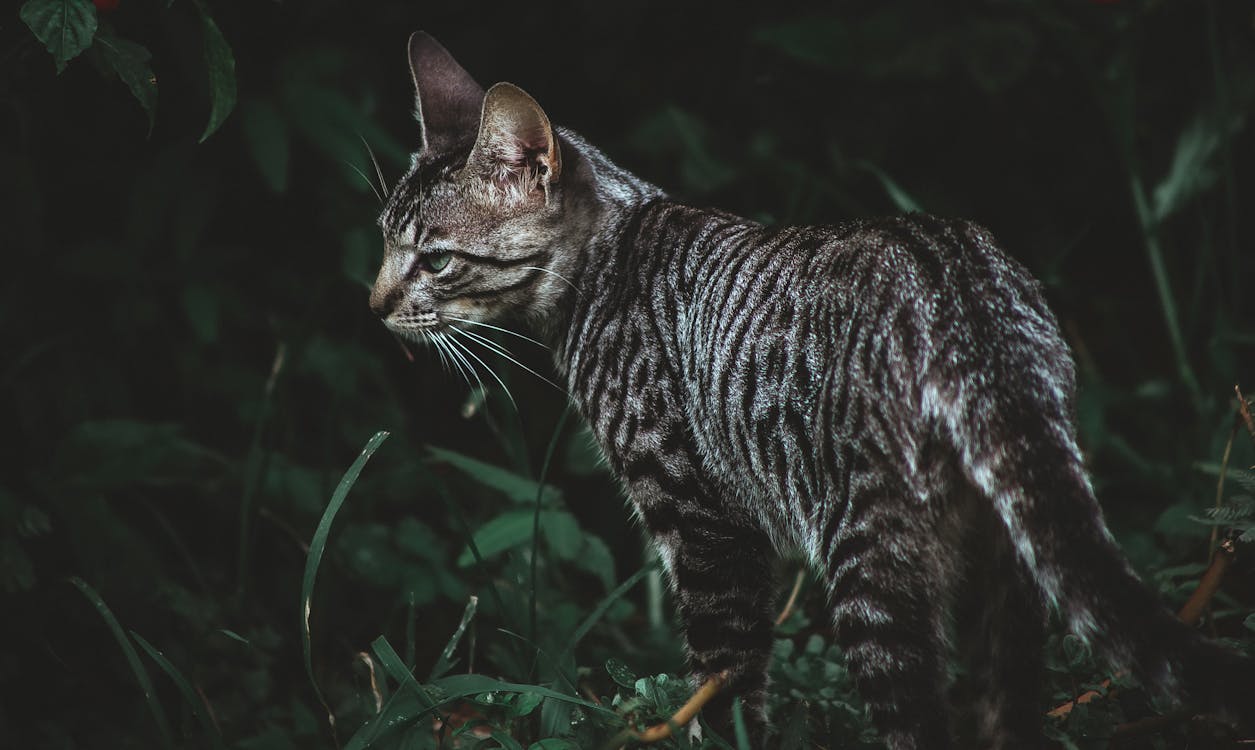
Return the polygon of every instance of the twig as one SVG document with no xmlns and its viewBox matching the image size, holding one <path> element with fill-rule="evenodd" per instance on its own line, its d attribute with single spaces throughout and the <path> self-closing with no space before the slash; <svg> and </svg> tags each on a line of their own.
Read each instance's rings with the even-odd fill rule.
<svg viewBox="0 0 1255 750">
<path fill-rule="evenodd" d="M 793 587 L 784 607 L 776 619 L 774 625 L 778 627 L 788 620 L 794 609 L 801 589 L 805 579 L 805 568 L 801 568 L 797 573 Z"/>
<path fill-rule="evenodd" d="M 607 744 L 608 748 L 623 748 L 629 740 L 645 744 L 651 744 L 672 736 L 674 728 L 687 725 L 711 699 L 721 691 L 726 684 L 730 673 L 725 670 L 715 675 L 712 675 L 674 715 L 667 721 L 640 731 L 628 727 L 619 733 Z"/>
<path fill-rule="evenodd" d="M 1177 615 L 1178 619 L 1192 626 L 1197 624 L 1204 610 L 1217 591 L 1224 574 L 1235 558 L 1236 549 L 1232 540 L 1226 540 L 1219 545 L 1217 551 L 1195 590 Z M 1048 718 L 1061 719 L 1067 716 L 1076 705 L 1088 703 L 1105 695 L 1098 690 L 1090 690 L 1067 702 L 1062 704 L 1047 712 Z M 1099 684 L 1103 691 L 1110 687 L 1113 679 L 1108 679 Z M 1123 676 L 1126 672 L 1117 672 L 1116 678 Z"/>
<path fill-rule="evenodd" d="M 1206 608 L 1219 588 L 1222 578 L 1236 556 L 1236 548 L 1232 539 L 1225 539 L 1218 547 L 1209 566 L 1197 587 L 1178 614 L 1178 618 L 1187 624 L 1192 626 L 1197 624 Z"/>
<path fill-rule="evenodd" d="M 1234 390 L 1238 400 L 1238 410 L 1246 429 L 1252 440 L 1255 440 L 1255 418 L 1253 418 L 1248 401 L 1244 397 L 1240 389 L 1239 385 L 1235 384 Z"/>
</svg>

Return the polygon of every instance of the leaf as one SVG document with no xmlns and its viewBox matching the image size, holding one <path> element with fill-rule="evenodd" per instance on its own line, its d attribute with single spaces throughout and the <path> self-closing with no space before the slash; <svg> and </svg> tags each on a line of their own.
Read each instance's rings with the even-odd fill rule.
<svg viewBox="0 0 1255 750">
<path fill-rule="evenodd" d="M 1255 614 L 1251 614 L 1244 619 L 1244 626 L 1250 630 L 1255 631 Z"/>
<path fill-rule="evenodd" d="M 163 654 L 132 629 L 131 636 L 173 681 L 205 732 L 211 739 L 213 747 L 222 750 L 225 746 L 220 732 L 217 726 L 210 718 L 205 710 L 205 704 L 182 673 Z"/>
<path fill-rule="evenodd" d="M 29 0 L 20 9 L 20 17 L 54 57 L 58 74 L 63 71 L 67 63 L 90 46 L 97 29 L 98 21 L 95 6 L 88 0 Z"/>
<path fill-rule="evenodd" d="M 1155 188 L 1153 195 L 1153 219 L 1161 223 L 1195 196 L 1209 189 L 1219 177 L 1219 170 L 1216 161 L 1224 141 L 1241 130 L 1245 123 L 1243 118 L 1235 116 L 1227 122 L 1221 122 L 1214 113 L 1205 112 L 1197 114 L 1179 136 L 1168 172 Z"/>
<path fill-rule="evenodd" d="M 103 619 L 119 645 L 144 695 L 156 723 L 163 745 L 167 748 L 173 748 L 170 728 L 165 713 L 156 697 L 151 681 L 137 654 L 116 618 L 100 596 L 89 584 L 77 577 L 72 577 L 69 582 L 76 586 L 96 609 Z"/>
<path fill-rule="evenodd" d="M 541 739 L 529 746 L 528 750 L 579 750 L 579 746 L 570 740 L 558 738 Z"/>
<path fill-rule="evenodd" d="M 581 707 L 610 719 L 617 721 L 618 717 L 613 711 L 576 696 L 564 694 L 545 687 L 500 681 L 481 674 L 457 674 L 434 681 L 435 686 L 445 692 L 444 703 L 459 698 L 489 692 L 503 692 L 528 693 Z"/>
<path fill-rule="evenodd" d="M 539 484 L 535 481 L 501 468 L 456 452 L 430 446 L 429 453 L 434 459 L 450 465 L 481 484 L 499 491 L 514 501 L 532 503 L 541 489 Z M 561 493 L 557 488 L 544 484 L 543 491 L 545 500 L 557 502 L 561 499 Z"/>
<path fill-rule="evenodd" d="M 540 513 L 541 530 L 550 549 L 557 558 L 564 560 L 576 560 L 585 546 L 585 536 L 574 516 L 567 512 L 554 511 Z"/>
<path fill-rule="evenodd" d="M 240 114 L 244 139 L 250 153 L 268 187 L 275 193 L 283 193 L 287 189 L 290 158 L 290 138 L 286 124 L 275 106 L 269 100 L 255 100 L 242 107 Z"/>
<path fill-rule="evenodd" d="M 856 163 L 877 178 L 897 209 L 904 212 L 918 212 L 922 211 L 920 204 L 907 192 L 898 185 L 884 170 L 869 161 L 860 161 Z"/>
<path fill-rule="evenodd" d="M 372 644 L 372 649 L 386 670 L 398 684 L 412 691 L 418 699 L 420 705 L 427 709 L 435 705 L 427 691 L 421 686 L 400 657 L 384 636 L 380 635 Z"/>
<path fill-rule="evenodd" d="M 580 552 L 572 561 L 578 567 L 598 577 L 607 591 L 614 586 L 615 576 L 615 565 L 613 556 L 606 544 L 599 538 L 588 533 L 584 539 L 584 544 Z"/>
<path fill-rule="evenodd" d="M 461 618 L 458 626 L 448 641 L 430 675 L 429 681 L 433 681 L 446 673 L 453 665 L 453 654 L 457 647 L 470 622 L 476 613 L 479 599 L 475 596 L 471 596 Z"/>
<path fill-rule="evenodd" d="M 106 29 L 100 29 L 95 37 L 95 47 L 99 50 L 101 58 L 129 88 L 144 110 L 147 115 L 150 134 L 155 124 L 156 110 L 158 99 L 157 79 L 150 66 L 151 52 L 139 44 L 112 34 Z"/>
<path fill-rule="evenodd" d="M 605 664 L 605 669 L 613 681 L 619 685 L 626 688 L 633 688 L 638 678 L 625 663 L 615 658 L 609 658 Z"/>
<path fill-rule="evenodd" d="M 248 639 L 231 630 L 224 628 L 219 628 L 218 631 L 219 632 L 231 639 L 250 646 L 252 645 Z"/>
<path fill-rule="evenodd" d="M 301 623 L 303 654 L 307 674 L 320 700 L 326 705 L 314 675 L 312 663 L 312 648 L 310 628 L 311 601 L 318 568 L 322 559 L 333 522 L 335 517 L 362 470 L 373 454 L 389 435 L 387 431 L 379 431 L 371 438 L 341 479 L 317 527 L 309 548 L 303 577 L 301 595 L 302 614 Z"/>
<path fill-rule="evenodd" d="M 219 128 L 235 107 L 237 95 L 236 89 L 235 62 L 231 48 L 217 25 L 209 14 L 203 0 L 196 0 L 195 4 L 201 16 L 205 59 L 208 75 L 211 108 L 207 125 L 199 140 L 203 142 Z"/>
</svg>

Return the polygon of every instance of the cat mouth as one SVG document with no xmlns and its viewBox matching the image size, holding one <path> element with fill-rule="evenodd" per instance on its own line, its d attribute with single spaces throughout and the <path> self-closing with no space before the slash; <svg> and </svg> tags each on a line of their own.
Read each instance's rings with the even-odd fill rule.
<svg viewBox="0 0 1255 750">
<path fill-rule="evenodd" d="M 437 331 L 449 325 L 440 319 L 438 313 L 433 310 L 414 313 L 394 314 L 384 320 L 384 324 L 389 330 L 402 335 L 410 335 Z"/>
</svg>

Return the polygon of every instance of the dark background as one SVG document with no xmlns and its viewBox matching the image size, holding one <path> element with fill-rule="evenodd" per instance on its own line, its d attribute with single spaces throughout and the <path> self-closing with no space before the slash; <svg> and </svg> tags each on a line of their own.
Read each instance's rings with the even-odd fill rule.
<svg viewBox="0 0 1255 750">
<path fill-rule="evenodd" d="M 468 528 L 532 507 L 496 492 L 481 470 L 432 458 L 431 444 L 536 478 L 565 404 L 561 393 L 496 358 L 519 409 L 494 390 L 483 400 L 423 350 L 411 363 L 365 305 L 381 249 L 368 142 L 390 182 L 401 174 L 418 139 L 404 42 L 412 29 L 427 29 L 484 85 L 507 79 L 532 93 L 555 123 L 576 129 L 625 167 L 685 199 L 775 223 L 824 223 L 915 208 L 983 223 L 1042 280 L 1080 364 L 1079 424 L 1097 488 L 1115 531 L 1138 568 L 1176 604 L 1207 562 L 1209 527 L 1188 519 L 1216 502 L 1218 466 L 1232 432 L 1235 383 L 1255 392 L 1255 250 L 1251 238 L 1255 7 L 1245 2 L 1074 2 L 596 3 L 433 6 L 414 2 L 213 2 L 205 5 L 233 50 L 239 103 L 219 131 L 198 144 L 211 105 L 202 29 L 191 1 L 123 0 L 100 23 L 150 49 L 160 98 L 151 135 L 143 108 L 90 50 L 57 75 L 50 56 L 9 5 L 0 19 L 0 269 L 0 613 L 0 744 L 16 747 L 150 747 L 161 737 L 120 642 L 68 576 L 82 577 L 120 622 L 165 653 L 232 747 L 332 746 L 372 714 L 369 671 L 358 655 L 382 632 L 425 674 L 457 623 L 469 593 L 482 595 L 476 634 L 461 645 L 459 668 L 550 686 L 554 671 L 501 627 L 559 647 L 608 591 L 647 561 L 634 523 L 573 419 L 559 434 L 547 479 L 563 492 L 537 561 L 537 621 L 531 619 L 532 543 L 515 544 L 481 565 L 459 564 Z M 683 671 L 666 604 L 644 583 L 616 601 L 569 662 L 591 694 L 613 695 L 603 661 L 617 657 L 642 675 Z M 855 694 L 819 695 L 836 683 L 816 594 L 779 647 L 820 676 L 777 675 L 781 723 L 852 744 L 862 730 Z M 313 665 L 340 723 L 334 738 L 302 667 L 299 603 L 307 546 L 337 481 L 371 434 L 392 430 L 335 522 L 313 601 Z M 170 675 L 141 652 L 177 746 L 208 744 L 212 735 Z M 1255 575 L 1239 557 L 1213 628 L 1243 638 Z M 1059 668 L 1043 708 L 1101 671 L 1057 641 Z M 508 721 L 479 709 L 526 744 L 556 730 L 552 715 Z M 1155 709 L 1121 704 L 1087 718 L 1105 726 Z M 1251 440 L 1239 429 L 1229 466 L 1255 464 Z M 545 353 L 503 339 L 526 364 L 546 373 Z"/>
</svg>

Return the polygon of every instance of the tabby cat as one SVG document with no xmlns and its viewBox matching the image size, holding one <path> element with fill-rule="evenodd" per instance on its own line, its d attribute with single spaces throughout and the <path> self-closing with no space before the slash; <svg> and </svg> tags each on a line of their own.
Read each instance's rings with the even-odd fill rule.
<svg viewBox="0 0 1255 750">
<path fill-rule="evenodd" d="M 740 696 L 756 746 L 767 736 L 764 698 L 774 605 L 773 554 L 801 548 L 825 580 L 838 639 L 877 727 L 890 748 L 951 748 L 954 728 L 946 696 L 952 631 L 971 635 L 966 664 L 979 693 L 974 730 L 985 748 L 1039 747 L 1042 620 L 1050 608 L 1119 667 L 1130 667 L 1148 687 L 1245 720 L 1255 716 L 1255 666 L 1177 621 L 1135 576 L 1105 527 L 1077 446 L 1073 421 L 1074 365 L 1039 286 L 979 225 L 918 214 L 820 227 L 769 227 L 718 211 L 689 207 L 615 165 L 574 132 L 553 126 L 532 97 L 508 82 L 483 90 L 432 37 L 417 32 L 408 43 L 422 144 L 380 217 L 387 250 L 369 304 L 393 333 L 429 342 L 466 368 L 473 364 L 466 340 L 500 319 L 526 323 L 551 345 L 556 367 L 663 559 L 681 614 L 694 681 L 728 670 L 730 687 L 703 710 L 708 728 L 729 738 L 733 696 Z M 959 591 L 975 592 L 981 615 L 952 629 L 949 615 Z"/>
</svg>

